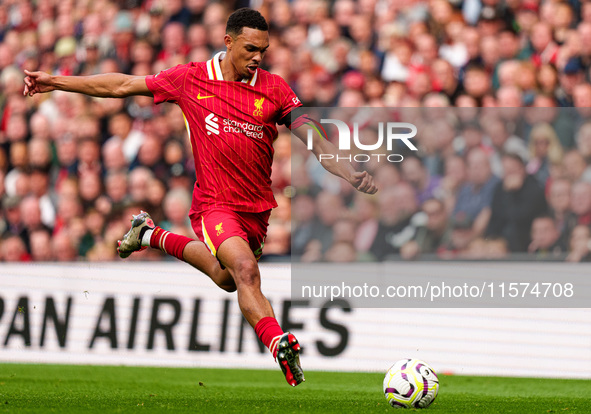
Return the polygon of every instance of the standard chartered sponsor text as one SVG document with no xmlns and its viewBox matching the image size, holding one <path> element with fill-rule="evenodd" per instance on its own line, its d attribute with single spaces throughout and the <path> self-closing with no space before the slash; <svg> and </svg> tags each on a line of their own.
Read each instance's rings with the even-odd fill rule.
<svg viewBox="0 0 591 414">
<path fill-rule="evenodd" d="M 263 127 L 262 125 L 258 125 L 252 124 L 248 122 L 240 122 L 226 118 L 223 121 L 224 128 L 222 129 L 226 132 L 237 133 L 244 133 L 245 135 L 253 138 L 262 139 L 263 135 L 262 131 Z"/>
</svg>

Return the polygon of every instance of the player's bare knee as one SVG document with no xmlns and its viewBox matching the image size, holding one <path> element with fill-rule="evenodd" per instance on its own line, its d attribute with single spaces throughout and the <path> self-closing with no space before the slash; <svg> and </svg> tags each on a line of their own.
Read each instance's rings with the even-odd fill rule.
<svg viewBox="0 0 591 414">
<path fill-rule="evenodd" d="M 260 283 L 260 276 L 258 266 L 256 262 L 252 260 L 244 260 L 239 262 L 235 269 L 234 276 L 236 284 L 246 287 L 247 286 L 258 286 Z"/>
</svg>

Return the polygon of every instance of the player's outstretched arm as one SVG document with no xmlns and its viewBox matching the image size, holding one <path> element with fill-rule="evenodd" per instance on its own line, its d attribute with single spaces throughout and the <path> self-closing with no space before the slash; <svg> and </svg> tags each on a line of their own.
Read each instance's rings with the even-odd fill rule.
<svg viewBox="0 0 591 414">
<path fill-rule="evenodd" d="M 32 96 L 38 93 L 43 93 L 50 92 L 54 90 L 61 90 L 71 92 L 75 92 L 97 97 L 102 97 L 121 98 L 134 95 L 140 95 L 153 96 L 146 84 L 145 76 L 135 76 L 118 73 L 112 73 L 87 76 L 53 76 L 47 73 L 39 71 L 32 72 L 25 70 L 24 86 L 23 95 L 27 96 Z"/>
<path fill-rule="evenodd" d="M 323 167 L 331 173 L 346 180 L 359 191 L 370 194 L 376 193 L 377 189 L 372 176 L 366 171 L 359 172 L 355 170 L 349 161 L 344 157 L 338 158 L 339 151 L 337 147 L 319 134 L 316 130 L 313 129 L 312 138 L 312 151 Z M 306 145 L 308 145 L 308 130 L 312 129 L 304 123 L 301 125 L 292 125 L 291 131 Z M 320 154 L 332 154 L 333 158 L 324 157 L 320 158 Z"/>
</svg>

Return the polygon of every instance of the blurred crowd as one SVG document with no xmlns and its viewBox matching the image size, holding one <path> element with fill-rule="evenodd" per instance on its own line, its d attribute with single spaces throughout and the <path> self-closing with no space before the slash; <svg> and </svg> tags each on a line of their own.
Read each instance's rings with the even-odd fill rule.
<svg viewBox="0 0 591 414">
<path fill-rule="evenodd" d="M 329 110 L 325 118 L 347 120 L 352 130 L 357 125 L 360 148 L 342 153 L 341 158 L 351 157 L 357 169 L 365 169 L 373 174 L 379 191 L 374 197 L 359 193 L 341 180 L 336 180 L 310 159 L 306 147 L 294 143 L 291 170 L 294 189 L 292 255 L 303 262 L 327 261 L 332 262 L 401 260 L 491 260 L 502 259 L 523 260 L 590 261 L 591 186 L 591 108 L 524 108 L 364 108 L 352 111 L 339 108 Z M 389 150 L 385 139 L 380 147 L 369 148 L 378 141 L 388 120 L 400 120 L 416 125 L 417 135 L 411 139 L 418 149 L 411 152 L 403 142 Z"/>
<path fill-rule="evenodd" d="M 548 251 L 570 260 L 585 260 L 591 212 L 580 212 L 591 178 L 587 165 L 591 144 L 586 143 L 585 111 L 561 111 L 559 107 L 591 107 L 591 4 L 577 1 L 495 0 L 290 0 L 120 0 L 5 0 L 0 3 L 0 223 L 1 261 L 114 260 L 116 242 L 128 229 L 131 215 L 145 209 L 165 229 L 195 237 L 187 218 L 194 179 L 193 163 L 182 114 L 175 105 L 154 105 L 151 98 L 99 99 L 59 92 L 23 98 L 23 70 L 40 70 L 61 75 L 88 75 L 111 72 L 147 75 L 181 63 L 206 60 L 222 48 L 227 15 L 240 6 L 259 8 L 270 23 L 271 45 L 263 62 L 264 68 L 285 78 L 306 106 L 339 107 L 459 107 L 463 108 L 524 107 L 541 109 L 525 121 L 527 114 L 515 110 L 485 118 L 482 111 L 468 120 L 459 113 L 447 114 L 439 126 L 426 123 L 421 129 L 419 154 L 405 154 L 405 162 L 355 165 L 372 171 L 382 186 L 378 197 L 355 194 L 346 185 L 327 176 L 302 145 L 292 147 L 289 132 L 282 128 L 274 149 L 273 186 L 279 206 L 272 214 L 265 250 L 267 258 L 291 253 L 306 260 L 385 260 L 390 257 L 494 258 L 517 252 L 536 254 Z M 400 240 L 390 227 L 397 225 L 401 209 L 413 225 Z M 526 210 L 514 200 L 512 188 L 525 186 Z M 139 260 L 162 259 L 161 253 L 150 249 L 130 257 Z M 537 240 L 549 227 L 560 234 L 551 244 Z M 544 144 L 534 139 L 536 130 L 548 140 L 547 155 L 540 156 Z M 552 194 L 562 190 L 561 208 L 552 205 Z M 486 190 L 478 199 L 473 193 L 481 184 L 486 176 Z M 579 176 L 572 172 L 576 164 L 584 172 Z"/>
</svg>

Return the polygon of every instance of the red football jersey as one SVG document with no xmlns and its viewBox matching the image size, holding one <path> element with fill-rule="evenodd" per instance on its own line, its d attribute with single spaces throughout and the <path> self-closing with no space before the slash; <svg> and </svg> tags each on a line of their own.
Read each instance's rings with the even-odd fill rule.
<svg viewBox="0 0 591 414">
<path fill-rule="evenodd" d="M 259 68 L 251 78 L 240 81 L 224 81 L 219 62 L 226 55 L 222 51 L 209 61 L 176 66 L 145 78 L 147 85 L 153 94 L 155 103 L 170 102 L 178 104 L 183 112 L 191 141 L 196 170 L 196 179 L 191 212 L 200 212 L 213 207 L 227 208 L 234 211 L 257 213 L 277 206 L 271 188 L 271 167 L 274 153 L 273 144 L 278 135 L 276 124 L 302 103 L 283 79 Z"/>
</svg>

